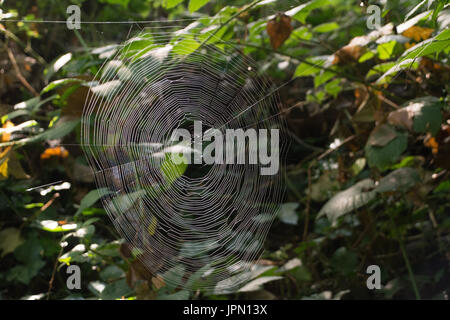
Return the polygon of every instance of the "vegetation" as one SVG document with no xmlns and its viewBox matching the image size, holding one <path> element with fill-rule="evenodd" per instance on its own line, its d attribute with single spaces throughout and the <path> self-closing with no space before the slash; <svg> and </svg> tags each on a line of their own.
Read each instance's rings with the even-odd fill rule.
<svg viewBox="0 0 450 320">
<path fill-rule="evenodd" d="M 450 278 L 450 205 L 449 201 L 450 129 L 449 89 L 450 8 L 446 0 L 346 1 L 342 0 L 280 1 L 136 0 L 25 0 L 0 2 L 0 118 L 0 298 L 5 299 L 122 299 L 229 299 L 234 298 L 289 299 L 416 299 L 448 299 Z M 176 31 L 192 22 L 190 32 L 200 33 L 203 29 L 222 40 L 214 43 L 219 46 L 232 44 L 254 59 L 268 78 L 281 87 L 281 115 L 287 122 L 291 145 L 285 170 L 286 196 L 279 215 L 268 235 L 260 267 L 252 276 L 252 280 L 237 292 L 225 294 L 186 291 L 166 285 L 163 279 L 147 273 L 130 256 L 98 201 L 100 197 L 80 147 L 80 118 L 86 96 L 94 86 L 91 81 L 104 62 L 124 40 L 146 27 Z M 83 23 L 80 30 L 68 30 L 65 23 L 67 7 L 72 4 L 80 5 L 82 21 L 153 21 L 133 24 L 103 24 Z M 66 265 L 80 265 L 82 273 L 82 290 L 69 290 L 66 286 Z M 382 290 L 367 290 L 368 265 L 381 266 Z M 367 22 L 371 14 L 365 11 L 373 3 L 381 8 L 381 28 L 369 30 Z M 152 43 L 150 37 L 131 44 L 144 47 Z M 201 44 L 187 31 L 178 40 L 189 37 L 194 45 Z"/>
</svg>

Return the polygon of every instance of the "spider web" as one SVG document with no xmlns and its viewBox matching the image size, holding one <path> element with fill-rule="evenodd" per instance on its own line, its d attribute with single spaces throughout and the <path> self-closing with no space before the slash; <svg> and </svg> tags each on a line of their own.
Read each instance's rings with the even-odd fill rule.
<svg viewBox="0 0 450 320">
<path fill-rule="evenodd" d="M 167 155 L 187 149 L 170 141 L 170 135 L 177 127 L 192 130 L 194 120 L 201 120 L 205 129 L 215 129 L 225 133 L 226 129 L 252 128 L 261 129 L 284 129 L 284 121 L 272 114 L 279 114 L 279 99 L 270 82 L 262 76 L 252 60 L 231 46 L 214 44 L 217 39 L 213 38 L 198 48 L 200 35 L 193 34 L 182 41 L 171 35 L 144 31 L 118 48 L 116 54 L 106 61 L 92 85 L 92 92 L 87 98 L 82 117 L 82 145 L 89 163 L 95 174 L 96 183 L 106 194 L 102 199 L 103 206 L 120 234 L 132 248 L 132 252 L 153 275 L 162 275 L 166 283 L 190 290 L 232 290 L 250 278 L 252 267 L 260 257 L 268 230 L 278 211 L 283 194 L 282 174 L 260 175 L 261 164 L 175 165 Z M 279 151 L 282 162 L 285 146 L 281 139 Z"/>
</svg>

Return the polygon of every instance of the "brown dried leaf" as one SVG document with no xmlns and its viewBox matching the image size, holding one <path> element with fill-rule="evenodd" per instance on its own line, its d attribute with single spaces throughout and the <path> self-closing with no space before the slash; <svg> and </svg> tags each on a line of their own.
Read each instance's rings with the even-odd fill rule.
<svg viewBox="0 0 450 320">
<path fill-rule="evenodd" d="M 365 48 L 357 45 L 347 45 L 338 50 L 334 55 L 334 59 L 332 63 L 333 65 L 338 64 L 342 65 L 352 63 L 358 62 L 359 58 L 364 54 L 365 50 Z"/>
<path fill-rule="evenodd" d="M 285 14 L 281 14 L 276 17 L 268 22 L 266 29 L 269 35 L 272 47 L 277 50 L 289 37 L 293 29 L 291 22 L 291 18 Z"/>
</svg>

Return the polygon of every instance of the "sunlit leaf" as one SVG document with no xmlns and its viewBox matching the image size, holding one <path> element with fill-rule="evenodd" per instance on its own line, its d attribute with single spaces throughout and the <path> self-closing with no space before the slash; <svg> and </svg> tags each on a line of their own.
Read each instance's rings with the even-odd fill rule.
<svg viewBox="0 0 450 320">
<path fill-rule="evenodd" d="M 198 10 L 211 1 L 209 0 L 190 0 L 188 8 L 190 12 L 194 12 Z"/>
</svg>

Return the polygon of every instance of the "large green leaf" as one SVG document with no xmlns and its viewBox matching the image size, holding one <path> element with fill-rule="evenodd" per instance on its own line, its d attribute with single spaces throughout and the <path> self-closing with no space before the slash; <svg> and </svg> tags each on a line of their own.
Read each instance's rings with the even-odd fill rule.
<svg viewBox="0 0 450 320">
<path fill-rule="evenodd" d="M 194 39 L 193 35 L 188 35 L 188 36 L 176 44 L 175 44 L 173 48 L 173 52 L 180 55 L 189 55 L 200 47 L 200 43 Z"/>
<path fill-rule="evenodd" d="M 25 241 L 25 242 L 15 249 L 14 254 L 17 260 L 21 262 L 21 265 L 17 265 L 8 271 L 7 276 L 7 280 L 11 281 L 14 280 L 18 281 L 24 284 L 29 284 L 30 281 L 35 277 L 45 264 L 45 261 L 42 260 L 41 255 L 43 248 L 38 239 L 34 236 Z"/>
<path fill-rule="evenodd" d="M 376 194 L 373 190 L 375 183 L 372 179 L 366 179 L 359 182 L 347 189 L 338 193 L 334 196 L 323 206 L 318 215 L 317 218 L 319 218 L 326 215 L 331 222 L 336 223 L 338 218 L 348 213 L 365 205 L 370 201 L 374 199 Z"/>
<path fill-rule="evenodd" d="M 375 145 L 367 143 L 365 147 L 365 152 L 368 163 L 370 167 L 376 167 L 382 171 L 388 169 L 390 165 L 394 164 L 400 158 L 401 154 L 405 151 L 407 147 L 408 137 L 406 132 L 395 131 L 396 137 L 390 140 L 386 145 L 382 146 Z M 368 141 L 371 141 L 370 137 Z"/>
<path fill-rule="evenodd" d="M 84 196 L 80 203 L 80 205 L 78 209 L 75 214 L 76 215 L 80 214 L 82 211 L 90 207 L 96 203 L 100 198 L 109 193 L 108 189 L 106 188 L 102 188 L 100 189 L 92 190 L 87 194 Z"/>
<path fill-rule="evenodd" d="M 308 62 L 303 62 L 297 67 L 295 72 L 294 74 L 294 78 L 314 75 L 320 72 L 323 68 L 327 60 L 328 56 L 320 56 L 316 57 L 313 57 L 306 60 Z"/>
<path fill-rule="evenodd" d="M 170 183 L 171 184 L 177 179 L 183 175 L 186 170 L 188 165 L 185 161 L 181 161 L 181 163 L 177 164 L 172 160 L 171 154 L 166 154 L 165 159 L 162 163 L 161 166 L 161 170 L 166 182 Z"/>
<path fill-rule="evenodd" d="M 413 187 L 420 181 L 420 177 L 417 169 L 409 167 L 403 167 L 405 168 L 400 168 L 390 173 L 386 176 L 381 179 L 378 184 L 374 191 L 382 193 L 387 192 L 405 192 L 409 190 Z"/>
<path fill-rule="evenodd" d="M 393 58 L 394 56 L 400 52 L 400 46 L 398 42 L 396 41 L 391 41 L 384 43 L 380 44 L 377 48 L 378 56 L 381 60 L 385 60 Z"/>
<path fill-rule="evenodd" d="M 49 140 L 59 139 L 65 136 L 74 130 L 76 126 L 80 123 L 80 119 L 75 119 L 77 120 L 71 120 L 61 121 L 63 120 L 58 121 L 56 125 L 50 129 L 32 138 L 34 141 Z"/>
<path fill-rule="evenodd" d="M 409 102 L 408 106 L 406 108 L 412 112 L 413 116 L 413 128 L 415 132 L 421 133 L 430 132 L 433 136 L 438 132 L 441 126 L 442 118 L 441 108 L 441 104 L 438 98 L 432 97 L 424 97 L 415 99 Z"/>
<path fill-rule="evenodd" d="M 126 297 L 132 294 L 133 290 L 129 287 L 125 279 L 121 279 L 114 282 L 107 284 L 102 291 L 99 297 L 103 300 L 108 300 L 121 299 L 122 297 Z"/>
<path fill-rule="evenodd" d="M 330 32 L 339 28 L 339 25 L 335 22 L 327 22 L 329 23 L 324 23 L 317 26 L 313 28 L 313 31 L 316 32 L 321 33 L 325 33 Z"/>
<path fill-rule="evenodd" d="M 7 228 L 0 231 L 0 252 L 2 252 L 1 257 L 2 257 L 9 253 L 14 252 L 14 251 L 17 247 L 23 243 L 23 240 L 21 236 L 20 230 L 16 228 Z"/>
</svg>

